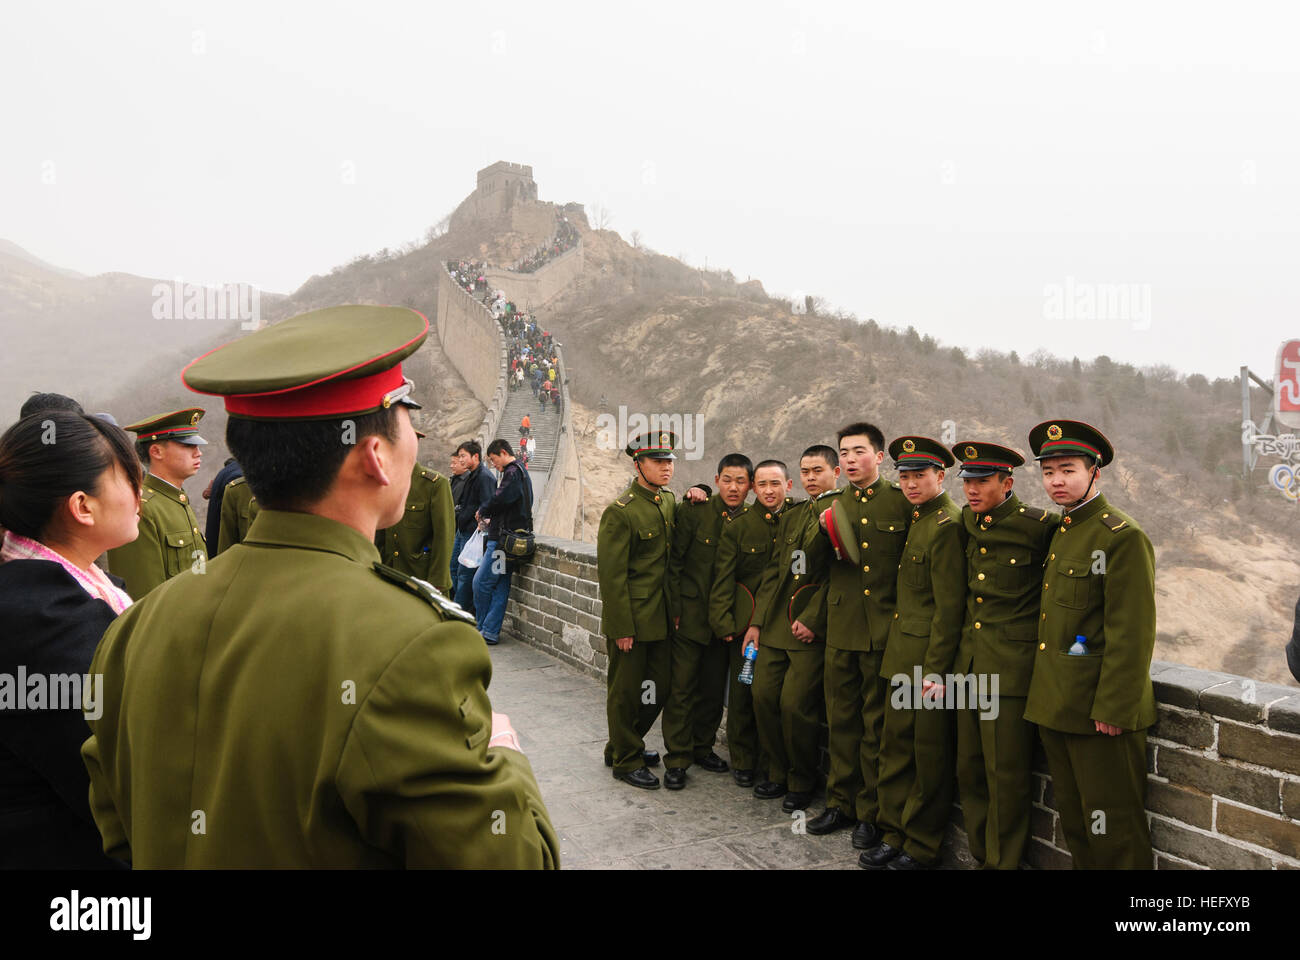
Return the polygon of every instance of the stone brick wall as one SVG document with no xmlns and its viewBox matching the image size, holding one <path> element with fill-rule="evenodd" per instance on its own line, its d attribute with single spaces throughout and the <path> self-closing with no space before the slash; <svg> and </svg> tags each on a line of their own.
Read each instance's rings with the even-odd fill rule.
<svg viewBox="0 0 1300 960">
<path fill-rule="evenodd" d="M 1159 712 L 1158 723 L 1148 731 L 1148 813 L 1157 869 L 1300 869 L 1300 690 L 1158 661 L 1151 668 Z M 503 631 L 507 637 L 533 645 L 592 676 L 603 679 L 608 661 L 601 629 L 595 544 L 539 536 L 535 559 L 515 575 Z M 1030 864 L 1040 868 L 1069 868 L 1070 860 L 1055 807 L 1051 780 L 1041 749 L 1035 763 Z M 957 808 L 950 832 L 950 858 L 963 865 L 970 864 Z"/>
<path fill-rule="evenodd" d="M 486 270 L 485 275 L 492 286 L 504 290 L 508 298 L 517 304 L 522 310 L 535 312 L 543 307 L 572 284 L 581 274 L 585 264 L 583 246 L 580 241 L 575 247 L 563 253 L 533 273 L 519 273 L 493 267 Z M 553 222 L 554 214 L 550 204 L 540 207 Z"/>
<path fill-rule="evenodd" d="M 561 427 L 557 442 L 555 455 L 544 492 L 538 502 L 534 515 L 535 528 L 538 533 L 561 538 L 580 538 L 583 534 L 581 527 L 583 518 L 583 492 L 580 460 L 572 424 L 570 399 L 567 384 L 567 373 L 562 350 L 557 348 L 559 371 L 557 378 L 561 392 Z"/>
<path fill-rule="evenodd" d="M 483 420 L 476 433 L 476 438 L 484 450 L 494 437 L 506 402 L 506 344 L 498 322 L 481 302 L 467 292 L 446 273 L 444 264 L 444 271 L 439 277 L 437 304 L 436 331 L 444 352 L 479 401 L 487 408 Z"/>
</svg>

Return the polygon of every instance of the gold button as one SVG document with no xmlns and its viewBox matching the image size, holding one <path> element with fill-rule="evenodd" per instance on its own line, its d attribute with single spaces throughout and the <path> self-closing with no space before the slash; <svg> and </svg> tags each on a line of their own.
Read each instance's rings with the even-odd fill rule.
<svg viewBox="0 0 1300 960">
<path fill-rule="evenodd" d="M 1108 512 L 1102 514 L 1102 518 L 1105 519 L 1109 517 L 1109 513 Z"/>
<path fill-rule="evenodd" d="M 894 615 L 894 619 L 898 619 L 899 618 L 899 614 L 896 612 Z"/>
<path fill-rule="evenodd" d="M 977 621 L 974 624 L 974 628 L 977 630 L 981 629 L 981 622 Z"/>
<path fill-rule="evenodd" d="M 864 595 L 869 595 L 869 589 L 864 589 Z"/>
<path fill-rule="evenodd" d="M 863 541 L 862 544 L 862 549 L 866 549 L 868 545 L 867 542 Z"/>
<path fill-rule="evenodd" d="M 1066 528 L 1063 524 L 1060 528 L 1060 532 L 1066 532 Z"/>
<path fill-rule="evenodd" d="M 1011 558 L 1009 561 L 1010 564 L 1014 565 L 1016 562 L 1015 558 Z"/>
<path fill-rule="evenodd" d="M 1055 560 L 1056 555 L 1053 553 L 1052 552 L 1049 559 L 1051 560 Z"/>
<path fill-rule="evenodd" d="M 1073 573 L 1073 568 L 1071 568 L 1066 572 L 1070 575 L 1074 574 Z"/>
<path fill-rule="evenodd" d="M 893 525 L 890 525 L 888 529 L 892 532 L 895 528 Z"/>
<path fill-rule="evenodd" d="M 1048 583 L 1044 583 L 1043 588 L 1045 590 L 1047 590 L 1049 588 L 1049 584 Z"/>
<path fill-rule="evenodd" d="M 1046 613 L 1043 613 L 1041 616 L 1041 620 L 1045 620 L 1046 618 Z"/>
<path fill-rule="evenodd" d="M 977 603 L 981 603 L 983 602 L 983 598 L 981 597 L 976 597 L 976 601 Z"/>
<path fill-rule="evenodd" d="M 985 574 L 981 572 L 977 575 L 977 579 L 981 581 L 985 580 L 986 579 Z"/>
<path fill-rule="evenodd" d="M 193 527 L 191 532 L 198 533 L 197 527 Z"/>
<path fill-rule="evenodd" d="M 864 565 L 863 567 L 863 571 L 868 573 L 870 568 L 869 565 Z"/>
<path fill-rule="evenodd" d="M 867 518 L 864 517 L 860 519 L 860 523 L 866 525 L 868 522 Z"/>
<path fill-rule="evenodd" d="M 987 548 L 984 547 L 980 547 L 979 551 L 982 555 L 987 553 Z"/>
<path fill-rule="evenodd" d="M 184 545 L 185 542 L 184 539 L 180 539 L 179 542 L 180 545 Z"/>
<path fill-rule="evenodd" d="M 185 503 L 187 503 L 187 499 L 186 495 L 182 493 L 179 497 L 180 502 Z"/>
<path fill-rule="evenodd" d="M 1040 643 L 1039 647 L 1040 651 L 1045 649 L 1046 645 L 1044 641 L 1043 643 Z"/>
<path fill-rule="evenodd" d="M 793 577 L 793 579 L 797 581 L 798 580 L 800 576 L 799 574 L 795 574 Z"/>
</svg>

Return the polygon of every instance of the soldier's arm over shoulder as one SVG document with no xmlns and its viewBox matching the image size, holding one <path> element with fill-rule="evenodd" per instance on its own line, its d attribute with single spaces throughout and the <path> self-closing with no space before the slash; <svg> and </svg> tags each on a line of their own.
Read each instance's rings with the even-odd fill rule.
<svg viewBox="0 0 1300 960">
<path fill-rule="evenodd" d="M 704 506 L 685 504 L 676 512 L 666 577 L 669 583 L 679 583 L 683 572 L 687 553 L 694 539 L 701 515 L 699 511 Z M 680 595 L 676 593 L 672 594 L 674 602 L 669 614 L 675 618 L 681 615 Z"/>
<path fill-rule="evenodd" d="M 1148 719 L 1140 717 L 1146 692 L 1151 687 L 1149 674 L 1156 636 L 1156 619 L 1153 547 L 1143 531 L 1125 521 L 1103 547 L 1104 571 L 1102 575 L 1104 645 L 1101 669 L 1090 718 L 1128 730 L 1138 729 Z"/>
<path fill-rule="evenodd" d="M 462 868 L 557 868 L 559 845 L 527 758 L 515 750 L 489 746 L 492 707 L 485 690 L 492 667 L 479 635 L 465 623 L 438 623 L 416 636 L 392 661 L 358 705 L 335 707 L 357 711 L 339 760 L 336 779 L 342 801 L 366 841 L 402 860 L 409 867 Z"/>
</svg>

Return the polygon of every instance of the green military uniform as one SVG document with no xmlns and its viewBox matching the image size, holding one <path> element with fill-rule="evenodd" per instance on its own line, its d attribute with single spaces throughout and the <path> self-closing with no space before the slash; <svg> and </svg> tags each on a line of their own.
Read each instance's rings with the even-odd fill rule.
<svg viewBox="0 0 1300 960">
<path fill-rule="evenodd" d="M 760 644 L 754 673 L 753 700 L 759 742 L 768 764 L 767 780 L 785 785 L 792 794 L 811 793 L 818 779 L 819 738 L 823 714 L 823 672 L 825 653 L 825 607 L 810 601 L 826 580 L 828 560 L 819 552 L 811 550 L 809 544 L 816 535 L 819 501 L 835 493 L 829 490 L 817 500 L 805 500 L 782 509 L 776 533 L 776 545 L 756 595 L 754 625 L 760 627 Z M 790 616 L 792 600 L 801 607 L 794 617 L 815 633 L 817 639 L 807 643 L 794 637 Z"/>
<path fill-rule="evenodd" d="M 423 467 L 417 462 L 413 471 L 403 519 L 393 526 L 376 534 L 382 560 L 388 566 L 430 583 L 444 593 L 451 594 L 450 565 L 455 532 L 454 504 L 449 480 L 436 471 Z"/>
<path fill-rule="evenodd" d="M 879 765 L 879 825 L 882 843 L 907 854 L 917 864 L 928 867 L 936 862 L 951 809 L 954 781 L 954 717 L 941 700 L 926 707 L 916 681 L 918 668 L 921 678 L 950 675 L 959 647 L 965 608 L 966 577 L 964 533 L 957 505 L 942 491 L 932 499 L 913 508 L 898 573 L 897 605 L 881 669 L 891 688 L 889 707 L 885 713 Z M 888 448 L 899 471 L 951 466 L 952 455 L 936 441 L 922 437 L 899 437 Z"/>
<path fill-rule="evenodd" d="M 1053 779 L 1053 790 L 1065 837 L 1077 868 L 1153 868 L 1146 808 L 1146 729 L 1157 719 L 1149 670 L 1155 642 L 1154 548 L 1134 519 L 1110 505 L 1104 495 L 1098 494 L 1065 513 L 1051 540 L 1042 583 L 1042 601 L 1034 666 L 1024 718 L 1038 725 Z M 1030 433 L 1030 445 L 1039 460 L 1062 456 L 1082 456 L 1104 467 L 1114 454 L 1107 439 L 1089 425 L 1060 419 L 1040 424 Z M 1098 732 L 1094 722 L 1108 723 L 1123 730 L 1117 737 Z M 1073 656 L 1068 650 L 1080 636 L 1086 652 Z"/>
<path fill-rule="evenodd" d="M 671 611 L 677 607 L 676 585 L 666 576 L 673 531 L 675 499 L 668 489 L 650 489 L 637 479 L 602 514 L 597 537 L 597 568 L 602 607 L 602 631 L 607 641 L 607 718 L 609 739 L 604 753 L 619 780 L 643 770 L 644 737 L 653 725 L 669 693 L 671 653 Z M 635 438 L 626 451 L 635 461 L 639 456 L 671 457 L 676 438 L 671 432 Z M 633 636 L 632 648 L 625 653 L 616 646 L 616 639 Z M 659 781 L 645 770 L 641 786 L 658 787 Z"/>
<path fill-rule="evenodd" d="M 261 509 L 245 477 L 241 476 L 229 482 L 223 491 L 218 543 L 218 549 L 214 555 L 222 553 L 235 544 L 243 541 L 252 522 Z"/>
<path fill-rule="evenodd" d="M 681 619 L 671 642 L 671 681 L 662 721 L 666 753 L 664 761 L 667 768 L 684 768 L 711 755 L 722 715 L 728 659 L 727 650 L 709 626 L 708 605 L 714 578 L 715 558 L 727 509 L 720 495 L 714 494 L 704 503 L 682 503 L 676 510 L 668 578 L 678 584 L 678 605 L 672 616 Z"/>
<path fill-rule="evenodd" d="M 137 603 L 111 625 L 98 647 L 90 670 L 104 677 L 102 711 L 81 751 L 90 775 L 90 806 L 107 852 L 143 868 L 218 867 L 555 867 L 559 845 L 525 756 L 493 742 L 492 706 L 486 693 L 492 666 L 481 639 L 462 611 L 432 589 L 381 565 L 370 533 L 313 513 L 263 509 L 242 542 L 211 561 L 203 575 L 183 572 Z M 192 390 L 223 394 L 229 415 L 290 421 L 360 416 L 411 400 L 399 363 L 424 341 L 429 323 L 417 312 L 395 307 L 349 306 L 312 312 L 253 333 L 197 360 L 182 375 Z M 240 460 L 255 486 L 262 453 L 250 440 Z"/>
<path fill-rule="evenodd" d="M 986 683 L 997 677 L 996 697 L 987 715 L 981 715 L 977 702 L 957 711 L 957 779 L 971 854 L 990 869 L 1018 869 L 1029 839 L 1033 756 L 1037 729 L 1023 717 L 1032 671 L 1040 608 L 1040 574 L 1060 515 L 1026 505 L 1012 492 L 1001 504 L 978 515 L 967 505 L 961 512 L 966 535 L 967 602 L 961 642 L 953 673 L 970 674 Z M 1025 461 L 1016 451 L 987 442 L 960 442 L 951 449 L 961 463 L 961 478 L 1008 475 Z"/>
<path fill-rule="evenodd" d="M 839 501 L 854 528 L 861 532 L 859 564 L 832 555 L 830 536 L 820 527 L 810 543 L 810 554 L 828 565 L 829 573 L 825 588 L 814 598 L 819 622 L 825 622 L 826 639 L 824 689 L 828 727 L 829 768 L 826 806 L 864 823 L 875 824 L 878 811 L 877 779 L 881 732 L 888 690 L 880 669 L 895 608 L 898 566 L 912 509 L 896 484 L 879 477 L 863 488 L 852 484 L 818 498 L 819 512 Z"/>
<path fill-rule="evenodd" d="M 136 601 L 167 579 L 191 568 L 201 569 L 207 558 L 207 546 L 196 515 L 184 491 L 151 474 L 146 474 L 141 492 L 139 535 L 135 540 L 108 551 L 108 561 L 112 573 L 124 579 L 127 593 Z M 124 428 L 136 434 L 137 443 L 174 441 L 191 445 L 207 443 L 198 435 L 197 425 L 204 413 L 202 409 L 190 408 L 146 419 Z"/>
<path fill-rule="evenodd" d="M 734 637 L 728 645 L 728 675 L 727 740 L 732 766 L 737 772 L 760 768 L 758 734 L 754 712 L 753 687 L 738 680 L 744 661 L 743 641 L 747 625 L 735 623 L 736 594 L 741 585 L 755 597 L 755 615 L 757 595 L 765 569 L 775 547 L 780 514 L 793 505 L 794 501 L 787 496 L 780 510 L 774 513 L 756 501 L 747 505 L 728 522 L 724 522 L 715 564 L 714 584 L 709 603 L 710 624 L 717 635 Z"/>
</svg>

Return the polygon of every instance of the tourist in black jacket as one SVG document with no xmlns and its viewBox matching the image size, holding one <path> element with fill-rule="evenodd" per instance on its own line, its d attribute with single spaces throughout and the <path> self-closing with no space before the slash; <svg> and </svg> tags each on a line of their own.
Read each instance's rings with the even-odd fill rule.
<svg viewBox="0 0 1300 960">
<path fill-rule="evenodd" d="M 0 524 L 6 531 L 0 551 L 0 869 L 109 869 L 123 865 L 106 857 L 88 806 L 89 780 L 79 749 L 91 734 L 85 718 L 102 709 L 103 684 L 86 673 L 103 631 L 131 602 L 119 579 L 110 577 L 93 563 L 96 556 L 136 538 L 142 472 L 130 441 L 120 428 L 94 417 L 68 412 L 44 411 L 21 419 L 0 437 Z"/>
<path fill-rule="evenodd" d="M 497 644 L 508 599 L 514 563 L 506 559 L 504 552 L 498 553 L 506 534 L 519 529 L 532 530 L 532 486 L 530 477 L 517 461 L 508 442 L 497 438 L 488 447 L 488 459 L 501 475 L 497 487 L 490 500 L 478 509 L 476 516 L 480 522 L 487 521 L 484 556 L 473 578 L 473 595 L 478 627 L 488 644 Z"/>
<path fill-rule="evenodd" d="M 496 487 L 496 481 L 488 470 L 481 465 L 482 448 L 478 442 L 472 440 L 461 443 L 456 454 L 464 468 L 459 489 L 454 489 L 455 510 L 457 527 L 452 556 L 453 598 L 463 608 L 473 611 L 473 580 L 476 570 L 457 563 L 462 547 L 478 528 L 477 512 L 491 500 Z"/>
</svg>

